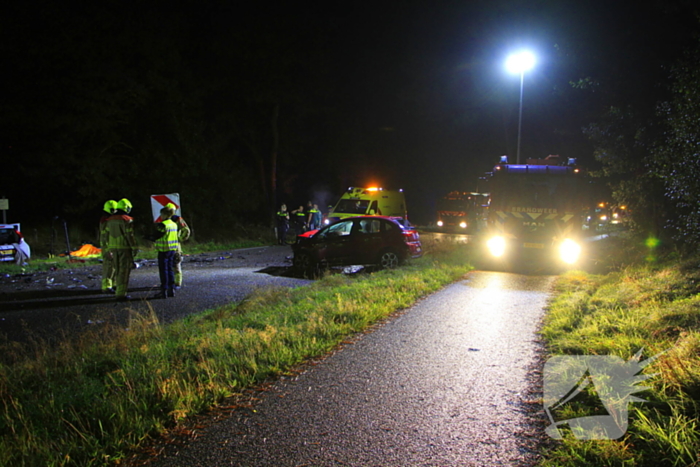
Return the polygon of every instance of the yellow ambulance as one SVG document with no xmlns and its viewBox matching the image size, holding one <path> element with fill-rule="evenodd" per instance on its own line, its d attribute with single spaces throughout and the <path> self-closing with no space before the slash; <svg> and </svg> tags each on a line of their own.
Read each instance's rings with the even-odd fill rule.
<svg viewBox="0 0 700 467">
<path fill-rule="evenodd" d="M 365 188 L 357 187 L 350 187 L 341 197 L 334 207 L 333 206 L 325 218 L 325 224 L 329 224 L 348 217 L 363 215 L 379 215 L 391 217 L 397 217 L 406 220 L 407 216 L 405 197 L 402 189 L 396 190 L 391 190 L 378 187 L 369 187 Z"/>
</svg>

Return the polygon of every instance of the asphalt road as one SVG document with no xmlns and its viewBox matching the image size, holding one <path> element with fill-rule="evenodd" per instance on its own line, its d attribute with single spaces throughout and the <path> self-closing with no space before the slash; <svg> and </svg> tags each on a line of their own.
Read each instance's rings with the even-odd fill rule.
<svg viewBox="0 0 700 467">
<path fill-rule="evenodd" d="M 386 321 L 295 376 L 283 378 L 259 393 L 259 400 L 247 407 L 239 408 L 213 422 L 210 418 L 187 444 L 167 443 L 150 465 L 158 467 L 235 466 L 524 466 L 535 463 L 537 442 L 543 437 L 543 415 L 539 413 L 537 368 L 541 365 L 536 333 L 552 282 L 553 276 L 532 276 L 498 272 L 473 272 L 468 278 L 431 295 L 403 313 Z"/>
<path fill-rule="evenodd" d="M 162 322 L 171 322 L 190 314 L 241 300 L 257 288 L 270 286 L 295 287 L 308 284 L 308 280 L 292 277 L 291 272 L 291 248 L 287 246 L 263 247 L 187 256 L 183 262 L 184 286 L 173 299 L 153 300 L 160 283 L 156 261 L 137 261 L 140 267 L 132 271 L 129 287 L 130 302 L 116 302 L 113 296 L 100 294 L 101 265 L 36 273 L 22 276 L 8 275 L 0 276 L 0 341 L 25 342 L 33 340 L 56 341 L 68 336 L 75 336 L 83 329 L 108 323 L 126 326 L 134 314 L 145 313 L 152 309 Z"/>
</svg>

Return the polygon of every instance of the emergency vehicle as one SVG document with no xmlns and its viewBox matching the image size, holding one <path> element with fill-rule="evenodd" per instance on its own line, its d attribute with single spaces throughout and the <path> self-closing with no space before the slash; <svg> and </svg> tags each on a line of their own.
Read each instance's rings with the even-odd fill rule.
<svg viewBox="0 0 700 467">
<path fill-rule="evenodd" d="M 27 260 L 31 257 L 31 249 L 23 237 L 20 231 L 20 224 L 16 223 L 14 224 L 0 224 L 0 262 L 13 262 L 19 264 Z"/>
<path fill-rule="evenodd" d="M 487 248 L 492 258 L 513 259 L 518 256 L 533 255 L 573 265 L 581 258 L 584 223 L 589 203 L 588 183 L 585 175 L 574 159 L 563 160 L 558 156 L 549 156 L 544 159 L 528 159 L 525 165 L 508 164 L 507 157 L 503 156 L 490 175 L 488 182 L 491 200 L 487 224 Z"/>
<path fill-rule="evenodd" d="M 473 232 L 481 229 L 485 221 L 489 203 L 489 193 L 484 193 L 453 191 L 438 200 L 437 205 L 437 218 L 436 225 L 440 230 L 463 231 L 467 231 Z"/>
<path fill-rule="evenodd" d="M 324 223 L 329 224 L 345 218 L 363 215 L 380 215 L 398 218 L 405 220 L 407 219 L 406 203 L 404 193 L 402 189 L 396 190 L 391 190 L 378 187 L 369 187 L 365 188 L 355 187 L 349 187 L 347 191 L 343 194 L 336 204 L 328 213 Z"/>
</svg>

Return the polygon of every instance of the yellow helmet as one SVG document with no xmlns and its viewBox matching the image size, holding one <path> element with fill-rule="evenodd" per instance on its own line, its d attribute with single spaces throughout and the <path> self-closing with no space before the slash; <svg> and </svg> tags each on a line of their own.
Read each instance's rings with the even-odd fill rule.
<svg viewBox="0 0 700 467">
<path fill-rule="evenodd" d="M 130 213 L 132 206 L 131 202 L 127 199 L 123 198 L 125 199 L 122 199 L 118 202 L 117 209 L 121 210 L 127 213 Z"/>
<path fill-rule="evenodd" d="M 110 214 L 114 214 L 114 213 L 117 209 L 118 204 L 117 201 L 113 200 L 109 200 L 105 202 L 104 207 L 104 211 Z"/>
</svg>

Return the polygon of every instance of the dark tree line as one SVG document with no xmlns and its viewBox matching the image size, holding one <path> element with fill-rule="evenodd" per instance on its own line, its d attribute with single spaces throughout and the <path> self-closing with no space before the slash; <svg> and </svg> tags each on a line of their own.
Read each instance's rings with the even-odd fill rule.
<svg viewBox="0 0 700 467">
<path fill-rule="evenodd" d="M 319 8 L 303 8 L 290 1 L 269 6 L 217 0 L 209 2 L 136 2 L 107 0 L 78 7 L 42 0 L 9 3 L 0 17 L 0 51 L 4 89 L 0 97 L 0 155 L 4 172 L 0 194 L 10 199 L 10 220 L 47 223 L 56 215 L 92 228 L 106 199 L 130 198 L 143 224 L 150 218 L 149 194 L 180 192 L 185 216 L 198 233 L 250 221 L 267 224 L 279 201 L 302 202 L 316 182 L 330 184 L 333 195 L 351 184 L 370 182 L 374 176 L 423 197 L 449 183 L 475 179 L 499 155 L 511 151 L 516 100 L 486 72 L 495 49 L 492 26 L 501 23 L 501 11 L 486 4 L 451 10 L 463 2 L 409 2 L 401 9 L 390 3 L 318 15 Z M 533 26 L 544 20 L 552 28 L 550 45 L 558 54 L 541 76 L 540 94 L 528 87 L 527 135 L 540 139 L 536 145 L 572 157 L 596 156 L 598 174 L 609 184 L 616 199 L 632 208 L 637 229 L 656 235 L 697 240 L 700 236 L 696 151 L 698 68 L 697 54 L 677 61 L 698 26 L 696 2 L 647 0 L 627 9 L 588 7 L 589 19 L 579 21 L 578 9 L 543 1 L 526 10 Z M 451 31 L 463 31 L 475 59 L 464 64 L 465 51 L 457 47 L 445 56 L 433 23 L 442 25 L 447 14 Z M 592 146 L 580 144 L 579 122 L 593 122 L 583 128 Z M 503 0 L 517 14 L 521 3 Z M 391 21 L 401 14 L 414 22 Z M 467 28 L 461 22 L 480 17 Z M 360 29 L 367 19 L 372 31 Z"/>
<path fill-rule="evenodd" d="M 0 137 L 3 160 L 7 162 L 1 192 L 11 200 L 11 209 L 23 211 L 24 221 L 63 216 L 91 225 L 106 199 L 130 198 L 145 221 L 150 215 L 149 194 L 179 192 L 190 222 L 203 229 L 236 221 L 240 218 L 265 223 L 279 196 L 278 190 L 291 180 L 306 175 L 295 172 L 306 161 L 317 160 L 322 146 L 323 125 L 331 125 L 324 78 L 328 68 L 319 25 L 294 23 L 300 29 L 290 30 L 290 22 L 272 14 L 261 15 L 220 2 L 193 3 L 177 8 L 165 4 L 108 1 L 86 4 L 82 9 L 68 8 L 60 2 L 18 3 L 3 15 L 0 41 L 5 81 L 0 117 Z"/>
<path fill-rule="evenodd" d="M 681 0 L 673 3 L 654 2 L 629 19 L 632 25 L 636 19 L 648 25 L 647 34 L 634 35 L 622 28 L 627 50 L 638 49 L 646 52 L 635 57 L 637 64 L 621 55 L 614 68 L 599 71 L 571 84 L 591 99 L 590 123 L 582 129 L 593 145 L 593 154 L 598 165 L 594 174 L 610 187 L 615 203 L 628 207 L 632 217 L 632 227 L 640 233 L 664 239 L 680 248 L 693 247 L 700 241 L 700 191 L 698 181 L 700 153 L 696 142 L 700 136 L 700 102 L 697 90 L 700 85 L 700 41 L 700 12 L 694 3 Z"/>
</svg>

